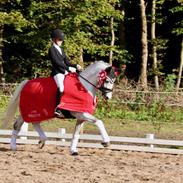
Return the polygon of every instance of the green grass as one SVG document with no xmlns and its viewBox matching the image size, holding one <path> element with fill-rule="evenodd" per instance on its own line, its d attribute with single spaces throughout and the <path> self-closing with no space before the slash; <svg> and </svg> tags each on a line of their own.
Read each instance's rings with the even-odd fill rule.
<svg viewBox="0 0 183 183">
<path fill-rule="evenodd" d="M 122 119 L 110 118 L 101 118 L 103 121 L 107 131 L 108 131 L 109 135 L 118 136 L 139 137 L 145 137 L 147 133 L 154 133 L 156 138 L 171 139 L 183 139 L 183 124 L 181 123 L 159 122 L 157 123 L 159 124 L 154 124 L 154 122 L 150 121 L 138 121 Z M 41 125 L 44 131 L 50 131 L 54 132 L 58 131 L 59 128 L 65 128 L 67 133 L 72 133 L 74 129 L 76 121 L 77 120 L 71 119 L 73 120 L 65 120 L 57 119 L 55 118 L 48 121 L 42 122 L 42 124 Z M 99 134 L 98 128 L 94 125 L 89 123 L 85 123 L 84 128 L 84 133 L 93 134 Z M 0 113 L 0 121 L 2 121 L 3 116 L 4 112 L 2 110 Z M 32 124 L 29 125 L 29 130 L 34 130 L 32 126 Z M 12 130 L 13 123 L 12 121 L 12 125 L 11 123 L 8 128 Z"/>
<path fill-rule="evenodd" d="M 183 124 L 177 123 L 166 123 L 161 122 L 159 125 L 161 126 L 157 129 L 157 127 L 150 121 L 136 121 L 126 120 L 111 118 L 106 118 L 108 119 L 102 118 L 103 121 L 107 131 L 108 131 L 109 135 L 119 136 L 140 137 L 144 137 L 149 133 L 154 133 L 157 138 L 172 139 L 183 139 Z M 73 132 L 76 120 L 66 120 L 54 119 L 46 122 L 42 123 L 43 129 L 46 131 L 57 131 L 59 127 L 60 128 L 65 128 L 68 133 L 72 133 Z M 85 123 L 84 128 L 84 133 L 95 134 L 99 134 L 98 128 L 94 125 L 89 123 Z"/>
</svg>

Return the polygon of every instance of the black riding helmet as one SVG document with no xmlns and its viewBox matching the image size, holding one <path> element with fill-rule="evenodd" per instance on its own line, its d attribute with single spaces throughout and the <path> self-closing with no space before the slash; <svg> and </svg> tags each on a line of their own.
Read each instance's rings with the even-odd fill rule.
<svg viewBox="0 0 183 183">
<path fill-rule="evenodd" d="M 59 39 L 63 41 L 64 41 L 64 34 L 60 29 L 56 29 L 52 31 L 54 32 L 51 33 L 51 38 L 54 39 Z"/>
</svg>

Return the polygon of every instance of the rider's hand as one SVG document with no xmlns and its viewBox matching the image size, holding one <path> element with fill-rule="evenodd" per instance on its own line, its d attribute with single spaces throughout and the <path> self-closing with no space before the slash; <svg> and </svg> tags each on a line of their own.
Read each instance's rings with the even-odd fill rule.
<svg viewBox="0 0 183 183">
<path fill-rule="evenodd" d="M 77 72 L 76 71 L 76 68 L 72 67 L 69 67 L 69 71 L 73 73 Z"/>
<path fill-rule="evenodd" d="M 78 71 L 81 71 L 82 69 L 82 67 L 78 64 L 77 63 L 76 67 Z"/>
</svg>

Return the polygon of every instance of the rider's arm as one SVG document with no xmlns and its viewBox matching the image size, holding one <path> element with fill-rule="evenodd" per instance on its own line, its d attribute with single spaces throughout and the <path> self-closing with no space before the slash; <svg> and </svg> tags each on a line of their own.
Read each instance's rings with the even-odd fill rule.
<svg viewBox="0 0 183 183">
<path fill-rule="evenodd" d="M 64 59 L 64 57 L 60 56 L 59 55 L 57 52 L 57 50 L 53 47 L 52 46 L 49 50 L 49 56 L 52 62 L 53 66 L 54 67 L 58 69 L 61 73 L 65 73 L 65 70 L 69 71 L 67 70 L 69 70 L 69 66 L 65 64 Z"/>
</svg>

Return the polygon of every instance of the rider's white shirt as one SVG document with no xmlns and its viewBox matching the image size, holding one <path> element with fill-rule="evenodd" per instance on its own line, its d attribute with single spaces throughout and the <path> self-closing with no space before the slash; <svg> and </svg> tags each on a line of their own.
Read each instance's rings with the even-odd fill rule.
<svg viewBox="0 0 183 183">
<path fill-rule="evenodd" d="M 57 44 L 53 43 L 53 46 L 58 50 L 61 55 L 62 55 L 62 50 L 61 49 Z"/>
</svg>

